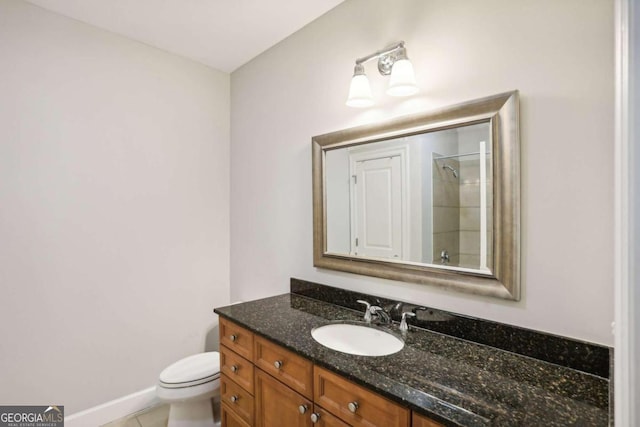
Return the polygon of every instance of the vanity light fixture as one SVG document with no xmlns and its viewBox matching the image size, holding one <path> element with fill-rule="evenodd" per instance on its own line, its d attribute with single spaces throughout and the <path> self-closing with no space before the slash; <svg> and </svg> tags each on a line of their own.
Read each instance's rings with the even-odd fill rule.
<svg viewBox="0 0 640 427">
<path fill-rule="evenodd" d="M 413 67 L 407 56 L 406 49 L 402 40 L 388 47 L 361 58 L 357 59 L 346 105 L 352 107 L 362 108 L 370 106 L 374 104 L 371 90 L 368 79 L 365 73 L 363 64 L 373 59 L 378 59 L 378 70 L 381 75 L 390 75 L 389 86 L 387 90 L 387 94 L 393 96 L 409 96 L 418 92 L 419 88 L 417 87 Z"/>
</svg>

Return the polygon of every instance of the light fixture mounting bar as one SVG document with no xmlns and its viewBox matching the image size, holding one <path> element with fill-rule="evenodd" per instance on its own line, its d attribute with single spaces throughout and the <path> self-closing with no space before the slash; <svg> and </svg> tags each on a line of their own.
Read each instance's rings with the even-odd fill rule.
<svg viewBox="0 0 640 427">
<path fill-rule="evenodd" d="M 404 47 L 404 41 L 400 41 L 378 51 L 377 51 L 369 55 L 356 59 L 356 65 L 360 65 L 368 61 L 388 54 L 396 50 Z"/>
<path fill-rule="evenodd" d="M 369 81 L 365 73 L 364 63 L 373 59 L 378 59 L 377 67 L 380 74 L 384 76 L 390 76 L 388 88 L 386 92 L 392 96 L 409 96 L 417 93 L 419 89 L 416 84 L 412 63 L 408 59 L 404 41 L 399 41 L 373 53 L 363 57 L 356 59 L 354 70 L 349 90 L 349 94 L 346 105 L 353 107 L 367 107 L 374 104 Z"/>
</svg>

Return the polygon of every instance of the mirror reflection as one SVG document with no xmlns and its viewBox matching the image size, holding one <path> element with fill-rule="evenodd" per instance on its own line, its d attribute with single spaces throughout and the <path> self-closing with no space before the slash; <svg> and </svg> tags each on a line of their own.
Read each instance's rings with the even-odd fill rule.
<svg viewBox="0 0 640 427">
<path fill-rule="evenodd" d="M 423 133 L 358 145 L 336 148 L 325 151 L 326 231 L 326 253 L 366 259 L 391 261 L 471 271 L 482 274 L 490 274 L 493 266 L 492 246 L 493 178 L 490 121 Z"/>
<path fill-rule="evenodd" d="M 315 267 L 392 280 L 435 286 L 480 295 L 513 300 L 520 299 L 520 157 L 518 91 L 511 91 L 431 111 L 312 137 L 313 213 L 313 263 Z"/>
</svg>

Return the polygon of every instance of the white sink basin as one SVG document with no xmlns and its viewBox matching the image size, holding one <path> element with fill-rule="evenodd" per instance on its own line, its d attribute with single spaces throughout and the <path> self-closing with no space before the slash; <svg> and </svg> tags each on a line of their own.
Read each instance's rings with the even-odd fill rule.
<svg viewBox="0 0 640 427">
<path fill-rule="evenodd" d="M 404 343 L 400 338 L 379 329 L 362 324 L 336 323 L 314 328 L 311 332 L 312 337 L 321 344 L 331 349 L 350 354 L 368 356 L 383 356 L 392 354 L 398 352 L 404 347 Z"/>
</svg>

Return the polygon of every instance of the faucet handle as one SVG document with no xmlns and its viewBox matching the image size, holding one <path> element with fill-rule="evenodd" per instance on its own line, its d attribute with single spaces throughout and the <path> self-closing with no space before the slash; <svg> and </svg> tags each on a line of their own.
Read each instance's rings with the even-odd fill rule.
<svg viewBox="0 0 640 427">
<path fill-rule="evenodd" d="M 391 324 L 391 318 L 389 314 L 383 307 L 377 305 L 374 305 L 370 306 L 369 311 L 372 317 L 375 315 L 377 319 L 377 322 L 384 324 Z"/>
<path fill-rule="evenodd" d="M 384 310 L 381 306 L 377 305 L 371 305 L 369 308 L 369 312 L 373 315 L 378 313 L 384 311 Z"/>
<path fill-rule="evenodd" d="M 412 309 L 412 313 L 416 315 L 417 317 L 417 312 L 420 311 L 427 311 L 430 309 L 427 307 L 423 306 L 419 306 Z"/>
<path fill-rule="evenodd" d="M 371 313 L 370 308 L 371 308 L 371 304 L 364 300 L 357 300 L 357 302 L 366 306 L 365 310 L 364 319 L 365 322 L 370 323 L 372 319 L 371 317 Z"/>
<path fill-rule="evenodd" d="M 409 329 L 407 319 L 407 317 L 416 317 L 416 313 L 414 312 L 403 312 L 399 328 L 400 331 L 404 333 L 408 331 Z"/>
</svg>

